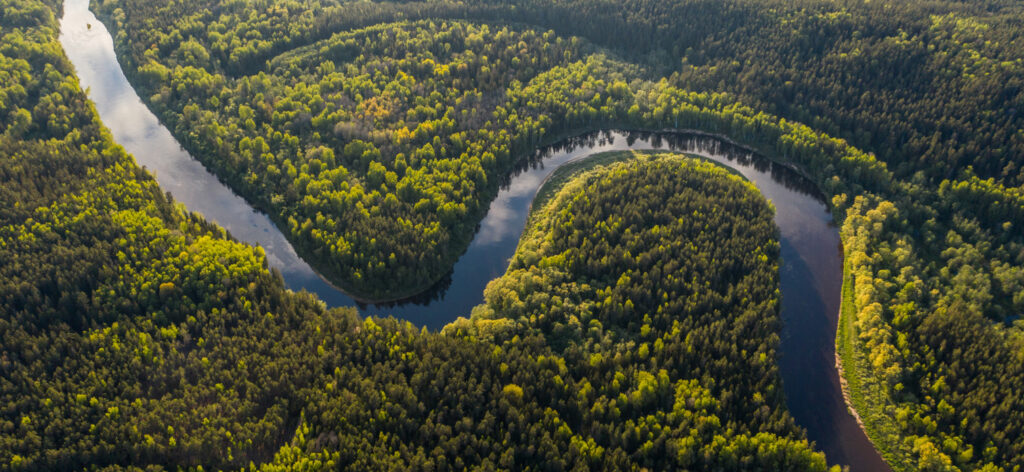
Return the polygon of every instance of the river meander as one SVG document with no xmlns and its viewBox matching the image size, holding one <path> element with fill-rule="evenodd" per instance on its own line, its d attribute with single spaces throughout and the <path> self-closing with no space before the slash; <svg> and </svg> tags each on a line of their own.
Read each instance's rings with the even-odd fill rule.
<svg viewBox="0 0 1024 472">
<path fill-rule="evenodd" d="M 662 149 L 696 154 L 729 166 L 754 183 L 776 208 L 775 221 L 780 230 L 782 315 L 780 365 L 789 411 L 834 464 L 849 465 L 853 471 L 880 471 L 889 470 L 845 406 L 835 365 L 835 340 L 840 300 L 842 256 L 838 234 L 827 208 L 812 183 L 794 171 L 726 141 L 697 133 L 639 133 L 608 131 L 586 134 L 538 151 L 500 190 L 467 250 L 444 279 L 428 292 L 404 302 L 381 305 L 363 305 L 317 276 L 266 215 L 255 210 L 187 153 L 140 99 L 120 68 L 109 32 L 88 9 L 88 0 L 65 0 L 60 39 L 81 83 L 113 136 L 179 203 L 227 229 L 235 238 L 264 248 L 270 266 L 279 270 L 289 288 L 313 292 L 329 306 L 357 306 L 363 315 L 392 315 L 435 330 L 481 303 L 486 283 L 504 273 L 522 233 L 533 197 L 547 176 L 564 163 L 604 151 Z"/>
</svg>

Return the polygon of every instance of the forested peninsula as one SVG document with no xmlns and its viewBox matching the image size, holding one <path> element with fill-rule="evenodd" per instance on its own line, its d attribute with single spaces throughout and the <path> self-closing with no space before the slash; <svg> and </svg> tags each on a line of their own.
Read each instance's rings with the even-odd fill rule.
<svg viewBox="0 0 1024 472">
<path fill-rule="evenodd" d="M 801 1 L 506 0 L 363 2 L 308 0 L 97 0 L 92 4 L 111 29 L 126 73 L 154 112 L 196 157 L 255 206 L 267 212 L 305 257 L 340 287 L 372 300 L 413 295 L 441 277 L 464 251 L 495 192 L 538 146 L 594 129 L 690 129 L 726 136 L 808 176 L 826 196 L 842 237 L 845 260 L 842 316 L 836 341 L 852 402 L 874 443 L 895 471 L 1016 471 L 1024 462 L 1024 181 L 1020 170 L 1024 147 L 1024 7 L 1010 0 L 909 2 Z M 481 307 L 437 333 L 391 318 L 361 319 L 353 309 L 328 309 L 312 295 L 288 291 L 263 254 L 173 202 L 105 131 L 57 42 L 60 1 L 0 0 L 0 468 L 13 470 L 264 469 L 560 470 L 565 469 L 826 470 L 827 463 L 785 411 L 775 360 L 778 332 L 778 249 L 769 205 L 748 184 L 720 169 L 671 155 L 646 155 L 570 177 L 537 207 L 507 273 L 487 287 Z"/>
<path fill-rule="evenodd" d="M 740 304 L 718 298 L 723 315 L 744 312 L 745 323 L 722 334 L 758 329 L 767 335 L 744 338 L 760 356 L 737 364 L 723 363 L 702 375 L 689 371 L 675 352 L 687 348 L 664 331 L 685 322 L 720 330 L 729 325 L 704 312 L 636 324 L 641 308 L 608 302 L 590 325 L 590 335 L 602 336 L 599 320 L 613 313 L 605 336 L 659 339 L 648 347 L 593 346 L 577 333 L 578 348 L 593 352 L 586 358 L 553 347 L 545 337 L 546 325 L 487 322 L 463 324 L 438 333 L 422 332 L 395 320 L 359 320 L 351 310 L 325 310 L 311 296 L 284 291 L 280 278 L 268 273 L 262 251 L 230 241 L 224 232 L 175 206 L 104 132 L 55 44 L 54 6 L 38 5 L 5 39 L 4 64 L 20 82 L 4 91 L 18 100 L 9 115 L 29 118 L 3 135 L 5 192 L 17 203 L 3 214 L 3 360 L 0 464 L 11 470 L 234 468 L 481 469 L 692 467 L 727 470 L 739 467 L 826 470 L 824 456 L 813 451 L 780 405 L 780 391 L 772 360 L 777 304 L 775 247 L 769 208 L 754 189 L 716 169 L 676 163 L 648 169 L 645 163 L 608 178 L 605 206 L 594 206 L 595 215 L 616 209 L 616 187 L 649 179 L 660 188 L 646 194 L 647 206 L 660 202 L 659 192 L 680 192 L 678 204 L 661 212 L 692 233 L 702 228 L 678 216 L 697 208 L 747 231 L 730 255 L 760 268 L 749 278 L 760 290 Z M 38 122 L 46 110 L 27 98 L 49 97 L 45 104 L 62 110 L 69 123 Z M 675 233 L 652 231 L 655 238 L 627 246 L 637 252 Z M 747 258 L 746 243 L 766 244 L 763 257 Z M 627 231 L 644 231 L 645 220 L 639 212 Z M 679 244 L 676 248 L 700 257 L 701 246 Z M 709 353 L 699 349 L 688 363 L 700 365 Z M 730 291 L 737 268 L 716 289 Z M 701 192 L 693 186 L 704 180 L 714 185 Z M 681 261 L 673 263 L 678 271 L 695 270 Z M 758 402 L 737 401 L 752 395 Z"/>
</svg>

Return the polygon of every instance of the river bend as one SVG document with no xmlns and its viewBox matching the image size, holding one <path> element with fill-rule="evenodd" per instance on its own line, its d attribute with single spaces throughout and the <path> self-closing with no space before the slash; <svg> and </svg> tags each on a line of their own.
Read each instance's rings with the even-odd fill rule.
<svg viewBox="0 0 1024 472">
<path fill-rule="evenodd" d="M 503 275 L 523 231 L 532 199 L 547 176 L 562 164 L 603 151 L 662 149 L 696 154 L 731 167 L 753 182 L 776 207 L 775 221 L 780 230 L 782 264 L 780 268 L 782 332 L 780 350 L 780 367 L 788 406 L 795 419 L 826 454 L 831 464 L 849 465 L 852 471 L 875 472 L 889 470 L 845 406 L 835 365 L 835 339 L 840 302 L 842 259 L 839 237 L 828 210 L 813 184 L 792 170 L 725 141 L 707 135 L 679 133 L 661 134 L 608 131 L 588 134 L 540 150 L 501 188 L 466 252 L 442 281 L 429 291 L 404 303 L 365 306 L 321 279 L 299 255 L 266 215 L 256 211 L 190 156 L 144 104 L 126 78 L 115 55 L 111 35 L 88 9 L 88 0 L 65 0 L 60 40 L 81 82 L 113 136 L 178 202 L 228 230 L 235 238 L 264 248 L 270 266 L 279 270 L 290 289 L 311 291 L 329 306 L 357 306 L 363 315 L 392 315 L 435 330 L 459 316 L 468 316 L 472 308 L 483 301 L 483 291 L 488 281 Z"/>
</svg>

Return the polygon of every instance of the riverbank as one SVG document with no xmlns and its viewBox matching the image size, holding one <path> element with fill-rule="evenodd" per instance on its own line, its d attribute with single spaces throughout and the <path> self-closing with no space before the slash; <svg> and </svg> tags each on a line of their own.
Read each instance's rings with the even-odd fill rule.
<svg viewBox="0 0 1024 472">
<path fill-rule="evenodd" d="M 899 462 L 899 457 L 890 449 L 879 445 L 898 446 L 900 436 L 893 426 L 892 418 L 885 413 L 887 404 L 885 392 L 875 379 L 871 377 L 867 358 L 859 348 L 860 343 L 856 323 L 855 282 L 848 258 L 844 258 L 841 306 L 836 338 L 836 366 L 842 387 L 844 399 L 851 414 L 874 445 L 877 452 L 883 457 L 894 472 L 911 472 L 912 468 Z"/>
</svg>

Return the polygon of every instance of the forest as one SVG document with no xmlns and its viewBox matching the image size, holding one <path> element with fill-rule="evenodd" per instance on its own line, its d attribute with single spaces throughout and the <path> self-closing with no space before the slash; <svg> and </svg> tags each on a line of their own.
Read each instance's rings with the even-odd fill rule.
<svg viewBox="0 0 1024 472">
<path fill-rule="evenodd" d="M 268 212 L 306 258 L 344 288 L 370 299 L 396 298 L 429 286 L 459 258 L 495 191 L 524 156 L 541 144 L 594 128 L 693 129 L 724 135 L 807 173 L 828 197 L 843 240 L 846 265 L 842 328 L 837 340 L 854 403 L 872 440 L 894 470 L 1021 470 L 1024 453 L 1024 221 L 1024 108 L 1020 4 L 1008 1 L 875 2 L 508 0 L 368 2 L 197 0 L 99 0 L 93 3 L 112 30 L 126 73 L 181 143 L 254 205 Z M 222 230 L 174 205 L 104 130 L 56 42 L 60 1 L 2 0 L 0 63 L 0 273 L 0 397 L 0 467 L 21 470 L 127 467 L 286 468 L 301 462 L 312 468 L 391 469 L 663 468 L 823 470 L 825 466 L 784 410 L 773 358 L 777 341 L 777 255 L 767 207 L 740 183 L 716 170 L 663 157 L 573 179 L 531 223 L 507 274 L 488 286 L 484 305 L 438 334 L 392 319 L 360 320 L 351 310 L 327 310 L 310 295 L 288 292 L 259 249 L 233 242 Z M 665 215 L 697 208 L 709 222 L 740 221 L 749 235 L 718 238 Z M 637 181 L 680 199 L 651 201 Z M 699 246 L 663 245 L 662 230 Z M 531 448 L 521 438 L 545 438 Z"/>
<path fill-rule="evenodd" d="M 688 465 L 708 470 L 763 469 L 826 470 L 825 458 L 808 444 L 780 406 L 771 337 L 757 343 L 761 360 L 720 367 L 734 385 L 697 378 L 648 350 L 643 357 L 609 357 L 607 365 L 582 364 L 549 346 L 538 328 L 507 339 L 486 338 L 479 327 L 503 325 L 492 321 L 433 334 L 393 319 L 359 319 L 352 309 L 326 310 L 312 295 L 285 290 L 280 276 L 269 270 L 261 249 L 234 242 L 221 229 L 175 205 L 111 138 L 80 88 L 56 40 L 55 4 L 5 2 L 4 41 L 0 56 L 4 76 L 2 190 L 6 202 L 0 218 L 0 340 L 0 468 L 7 470 L 343 469 L 492 470 L 636 469 L 661 465 Z M 717 194 L 702 197 L 704 206 L 730 203 L 761 218 L 756 235 L 771 238 L 770 210 L 754 191 L 724 179 Z M 774 258 L 757 259 L 769 296 L 747 316 L 774 318 Z M 591 397 L 599 393 L 605 400 L 603 410 L 591 411 Z M 614 376 L 613 382 L 595 391 L 596 375 Z M 734 390 L 760 398 L 756 403 L 737 402 Z M 698 177 L 697 168 L 687 181 L 661 183 L 681 189 Z M 744 326 L 771 331 L 773 324 Z M 488 337 L 512 333 L 490 329 Z M 629 335 L 624 325 L 615 334 Z"/>
<path fill-rule="evenodd" d="M 339 285 L 368 299 L 400 298 L 437 280 L 462 251 L 494 188 L 515 162 L 538 143 L 568 129 L 592 129 L 609 122 L 633 127 L 648 123 L 628 114 L 629 100 L 612 110 L 631 81 L 662 77 L 681 90 L 714 93 L 844 139 L 874 153 L 903 179 L 920 173 L 935 185 L 969 167 L 974 175 L 1008 185 L 1022 185 L 1013 158 L 1024 152 L 1021 55 L 1013 5 L 991 5 L 985 23 L 974 24 L 979 10 L 962 4 L 944 5 L 946 16 L 912 2 L 889 5 L 845 5 L 833 12 L 822 2 L 803 2 L 802 9 L 772 3 L 771 15 L 751 2 L 632 2 L 614 11 L 597 1 L 560 2 L 518 1 L 365 3 L 275 2 L 263 9 L 236 2 L 188 1 L 188 18 L 178 15 L 179 3 L 107 0 L 99 7 L 120 31 L 118 44 L 135 82 L 184 144 L 287 230 L 294 243 Z M 544 115 L 541 96 L 508 100 L 540 73 L 583 60 L 582 42 L 556 33 L 577 34 L 636 62 L 634 67 L 617 61 L 610 74 L 598 74 L 596 88 L 607 93 L 585 97 L 595 111 L 578 116 Z M 514 19 L 549 30 L 494 25 Z M 388 239 L 369 236 L 369 228 L 388 228 Z M 837 44 L 832 50 L 808 49 L 810 45 Z"/>
<path fill-rule="evenodd" d="M 102 0 L 105 9 L 133 25 L 129 59 L 144 61 L 144 53 L 156 44 L 161 62 L 186 38 L 199 42 L 209 54 L 191 65 L 235 78 L 260 71 L 267 61 L 288 50 L 325 39 L 339 31 L 353 30 L 399 18 L 410 20 L 437 18 L 477 20 L 486 23 L 526 24 L 553 31 L 564 37 L 578 36 L 615 51 L 650 69 L 650 77 L 669 76 L 673 84 L 693 91 L 726 92 L 755 108 L 796 120 L 875 152 L 904 178 L 922 170 L 931 178 L 950 178 L 969 165 L 980 175 L 1014 187 L 1024 183 L 1017 156 L 1024 152 L 1022 66 L 1021 5 L 1010 0 L 898 2 L 744 0 L 600 1 L 491 0 L 449 1 L 347 2 L 296 0 L 248 3 L 219 0 L 186 0 L 167 4 L 137 0 Z"/>
</svg>

